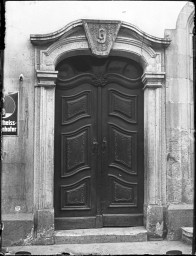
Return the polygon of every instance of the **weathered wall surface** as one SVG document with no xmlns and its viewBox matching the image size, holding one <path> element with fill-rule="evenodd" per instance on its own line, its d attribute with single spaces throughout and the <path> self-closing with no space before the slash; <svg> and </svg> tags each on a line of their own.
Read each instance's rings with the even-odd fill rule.
<svg viewBox="0 0 196 256">
<path fill-rule="evenodd" d="M 168 238 L 172 240 L 180 237 L 179 229 L 177 233 L 173 231 L 181 225 L 190 226 L 192 225 L 192 212 L 190 210 L 193 199 L 194 165 L 193 149 L 194 145 L 194 133 L 193 98 L 193 50 L 192 41 L 194 6 L 192 3 L 188 3 L 182 10 L 178 18 L 175 30 L 166 30 L 165 34 L 170 37 L 172 41 L 166 52 L 166 72 L 167 76 L 166 83 L 166 123 L 167 145 L 167 202 L 169 206 L 168 211 L 168 224 L 169 228 L 168 233 Z"/>
<path fill-rule="evenodd" d="M 2 195 L 3 199 L 2 204 L 2 213 L 15 213 L 15 207 L 19 205 L 20 209 L 19 212 L 32 212 L 33 208 L 33 136 L 34 104 L 34 50 L 30 42 L 28 32 L 28 27 L 24 27 L 25 20 L 18 19 L 17 15 L 13 15 L 11 21 L 8 16 L 13 14 L 9 12 L 9 7 L 6 13 L 6 19 L 5 44 L 6 48 L 4 54 L 4 92 L 12 92 L 19 91 L 19 118 L 18 122 L 19 128 L 19 132 L 18 136 L 3 136 L 3 147 L 2 183 Z M 23 82 L 19 82 L 19 75 L 24 74 L 24 78 Z"/>
<path fill-rule="evenodd" d="M 181 14 L 177 22 L 177 28 L 174 30 L 166 30 L 166 34 L 173 40 L 166 51 L 166 72 L 167 76 L 166 91 L 166 109 L 167 113 L 166 118 L 167 142 L 167 160 L 168 164 L 167 169 L 167 201 L 171 203 L 192 203 L 193 197 L 193 128 L 193 76 L 192 74 L 193 64 L 190 60 L 192 59 L 192 39 L 191 28 L 192 24 L 187 24 L 187 20 L 190 15 L 190 13 L 194 11 L 193 4 L 189 3 L 186 7 L 186 11 Z"/>
<path fill-rule="evenodd" d="M 34 147 L 34 88 L 35 78 L 34 61 L 34 50 L 30 42 L 29 37 L 28 29 L 30 29 L 30 24 L 25 27 L 25 21 L 26 17 L 25 12 L 22 16 L 17 14 L 17 8 L 6 8 L 6 22 L 5 41 L 4 62 L 4 89 L 5 93 L 19 91 L 18 132 L 18 136 L 3 136 L 2 151 L 2 200 L 2 216 L 4 224 L 3 239 L 3 244 L 9 246 L 13 242 L 17 242 L 28 237 L 33 227 L 33 210 L 34 204 L 33 187 L 34 173 L 33 175 Z M 24 80 L 19 82 L 20 73 L 24 75 Z"/>
</svg>

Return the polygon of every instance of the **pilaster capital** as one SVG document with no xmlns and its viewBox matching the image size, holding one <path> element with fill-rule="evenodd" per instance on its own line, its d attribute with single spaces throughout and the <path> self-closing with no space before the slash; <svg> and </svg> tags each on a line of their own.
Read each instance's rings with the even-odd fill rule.
<svg viewBox="0 0 196 256">
<path fill-rule="evenodd" d="M 57 75 L 58 75 L 58 71 L 46 71 L 36 70 L 36 73 L 38 82 L 36 86 L 37 87 L 43 87 L 48 88 L 55 87 L 56 83 Z"/>
<path fill-rule="evenodd" d="M 149 88 L 154 89 L 158 88 L 162 88 L 163 82 L 165 78 L 165 72 L 154 73 L 150 73 L 146 72 L 147 73 L 144 73 L 142 77 L 142 81 L 144 85 L 143 89 Z"/>
</svg>

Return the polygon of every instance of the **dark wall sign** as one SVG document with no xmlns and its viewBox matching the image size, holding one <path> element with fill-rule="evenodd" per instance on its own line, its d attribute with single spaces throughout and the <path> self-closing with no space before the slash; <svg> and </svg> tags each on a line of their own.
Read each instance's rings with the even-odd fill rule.
<svg viewBox="0 0 196 256">
<path fill-rule="evenodd" d="M 17 135 L 18 133 L 18 92 L 15 93 L 5 94 L 3 98 L 3 102 L 2 117 L 2 135 Z"/>
</svg>

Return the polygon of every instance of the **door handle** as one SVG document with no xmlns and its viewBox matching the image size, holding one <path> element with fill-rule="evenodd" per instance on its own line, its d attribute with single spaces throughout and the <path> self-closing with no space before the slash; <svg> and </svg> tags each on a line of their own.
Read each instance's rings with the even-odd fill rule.
<svg viewBox="0 0 196 256">
<path fill-rule="evenodd" d="M 96 153 L 98 149 L 98 144 L 99 144 L 94 138 L 93 142 L 92 151 L 94 153 Z"/>
<path fill-rule="evenodd" d="M 106 149 L 107 145 L 107 141 L 105 137 L 104 136 L 102 143 L 102 153 L 104 153 Z"/>
</svg>

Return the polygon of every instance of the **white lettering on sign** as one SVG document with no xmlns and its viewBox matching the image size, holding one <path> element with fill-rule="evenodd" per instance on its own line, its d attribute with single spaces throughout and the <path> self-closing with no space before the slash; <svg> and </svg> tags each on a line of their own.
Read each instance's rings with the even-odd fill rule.
<svg viewBox="0 0 196 256">
<path fill-rule="evenodd" d="M 13 126 L 8 127 L 4 126 L 6 127 L 2 127 L 2 132 L 16 132 L 16 127 L 11 127 Z"/>
<path fill-rule="evenodd" d="M 12 126 L 16 125 L 16 122 L 14 121 L 7 120 L 9 121 L 2 120 L 2 125 L 12 125 L 10 126 L 14 125 Z"/>
</svg>

